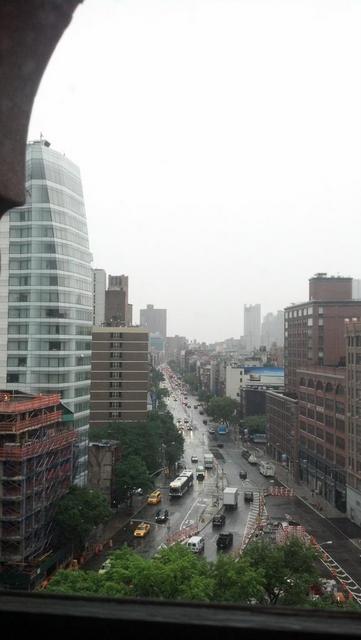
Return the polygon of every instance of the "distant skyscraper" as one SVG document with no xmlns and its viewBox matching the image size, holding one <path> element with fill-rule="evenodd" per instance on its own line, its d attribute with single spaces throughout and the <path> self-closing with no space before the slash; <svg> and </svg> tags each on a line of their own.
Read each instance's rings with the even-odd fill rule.
<svg viewBox="0 0 361 640">
<path fill-rule="evenodd" d="M 167 321 L 167 309 L 157 309 L 152 305 L 148 304 L 146 309 L 140 309 L 140 325 L 143 327 L 148 329 L 149 333 L 157 334 L 158 332 L 164 340 L 166 339 Z"/>
<path fill-rule="evenodd" d="M 269 349 L 273 343 L 277 343 L 278 346 L 282 346 L 284 341 L 284 314 L 283 310 L 279 310 L 277 314 L 269 313 L 264 316 L 262 324 L 261 335 L 261 345 Z"/>
<path fill-rule="evenodd" d="M 79 169 L 62 154 L 52 149 L 45 139 L 27 145 L 26 168 L 26 204 L 7 213 L 0 224 L 0 250 L 1 260 L 0 283 L 0 389 L 15 389 L 32 394 L 60 393 L 64 405 L 74 413 L 74 425 L 77 432 L 75 479 L 78 484 L 85 484 L 87 476 L 87 455 L 90 383 L 90 340 L 93 313 L 91 255 L 89 248 L 86 217 Z"/>
<path fill-rule="evenodd" d="M 246 346 L 247 350 L 251 351 L 255 349 L 259 348 L 260 344 L 261 332 L 261 304 L 256 304 L 254 305 L 244 305 L 244 337 L 246 342 Z"/>
<path fill-rule="evenodd" d="M 104 322 L 105 318 L 105 302 L 106 280 L 106 273 L 104 269 L 93 269 L 93 325 L 97 326 L 101 326 Z"/>
</svg>

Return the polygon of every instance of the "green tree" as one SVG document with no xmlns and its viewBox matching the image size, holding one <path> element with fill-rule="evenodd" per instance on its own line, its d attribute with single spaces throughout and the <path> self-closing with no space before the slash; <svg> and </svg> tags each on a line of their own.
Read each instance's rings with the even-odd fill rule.
<svg viewBox="0 0 361 640">
<path fill-rule="evenodd" d="M 198 399 L 199 401 L 208 405 L 208 404 L 212 397 L 209 393 L 201 389 L 198 392 Z"/>
<path fill-rule="evenodd" d="M 154 485 L 146 466 L 142 459 L 138 456 L 134 455 L 130 455 L 115 467 L 115 488 L 118 501 L 121 502 L 128 500 L 130 506 L 132 502 L 132 488 L 141 488 L 146 491 Z"/>
<path fill-rule="evenodd" d="M 90 428 L 90 439 L 94 441 L 109 439 L 118 441 L 121 449 L 123 462 L 130 456 L 135 455 L 143 460 L 150 475 L 163 466 L 171 466 L 183 456 L 184 442 L 182 435 L 178 433 L 171 414 L 167 411 L 163 413 L 153 411 L 149 413 L 146 423 L 114 423 L 106 427 Z"/>
<path fill-rule="evenodd" d="M 197 393 L 199 388 L 199 384 L 197 375 L 194 373 L 186 373 L 188 374 L 184 374 L 183 378 L 184 382 L 188 385 L 193 393 Z"/>
<path fill-rule="evenodd" d="M 245 603 L 256 600 L 258 602 L 262 600 L 264 592 L 264 584 L 263 569 L 252 567 L 248 559 L 242 556 L 236 561 L 234 557 L 221 553 L 213 567 L 214 588 L 213 597 L 213 601 L 224 602 L 243 602 Z"/>
<path fill-rule="evenodd" d="M 242 426 L 248 429 L 248 433 L 251 435 L 255 433 L 265 433 L 266 431 L 267 418 L 266 415 L 256 415 L 252 416 L 246 416 L 242 422 Z"/>
<path fill-rule="evenodd" d="M 235 413 L 239 407 L 239 403 L 235 400 L 228 397 L 212 397 L 208 404 L 208 412 L 214 419 L 230 422 L 235 421 Z"/>
<path fill-rule="evenodd" d="M 264 582 L 265 604 L 281 604 L 297 606 L 306 605 L 309 601 L 309 587 L 318 582 L 318 574 L 315 563 L 317 555 L 314 549 L 297 538 L 292 538 L 284 544 L 275 545 L 262 541 L 255 542 L 249 545 L 244 552 L 244 557 L 249 561 L 250 566 L 263 572 Z"/>
<path fill-rule="evenodd" d="M 72 543 L 75 552 L 80 552 L 83 548 L 88 537 L 92 530 L 97 526 L 105 522 L 111 517 L 112 513 L 108 506 L 105 498 L 100 492 L 73 486 L 65 496 L 60 499 L 57 505 L 54 517 L 57 537 L 59 544 L 63 544 Z"/>
<path fill-rule="evenodd" d="M 311 585 L 317 585 L 318 575 L 315 563 L 317 556 L 314 550 L 297 539 L 292 539 L 284 545 L 274 545 L 263 542 L 256 542 L 248 546 L 243 555 L 239 559 L 227 554 L 220 554 L 215 562 L 209 562 L 193 553 L 183 545 L 177 544 L 161 551 L 152 558 L 147 558 L 137 553 L 125 545 L 110 555 L 110 568 L 103 574 L 80 571 L 60 571 L 50 582 L 47 590 L 56 593 L 124 597 L 155 598 L 186 601 L 211 602 L 277 604 L 318 608 L 338 608 L 360 610 L 360 607 L 351 601 L 337 603 L 329 596 L 323 596 L 316 600 L 309 599 L 309 589 Z"/>
</svg>

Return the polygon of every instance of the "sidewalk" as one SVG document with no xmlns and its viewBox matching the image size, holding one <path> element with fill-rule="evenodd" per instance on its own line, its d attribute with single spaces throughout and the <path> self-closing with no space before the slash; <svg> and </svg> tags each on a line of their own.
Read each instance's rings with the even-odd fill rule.
<svg viewBox="0 0 361 640">
<path fill-rule="evenodd" d="M 136 516 L 139 510 L 143 508 L 145 503 L 144 497 L 138 504 L 134 506 L 131 513 L 129 511 L 126 505 L 122 505 L 118 510 L 105 525 L 101 525 L 91 537 L 88 543 L 79 563 L 79 568 L 84 568 L 91 563 L 92 559 L 98 556 L 107 550 L 111 550 L 113 546 L 113 540 L 117 533 L 128 525 L 129 521 Z"/>
<path fill-rule="evenodd" d="M 306 503 L 320 515 L 330 519 L 335 518 L 348 520 L 346 514 L 340 511 L 335 507 L 330 504 L 321 496 L 316 494 L 303 482 L 294 480 L 288 469 L 281 464 L 276 462 L 265 452 L 264 447 L 258 448 L 255 446 L 250 447 L 246 445 L 249 449 L 254 451 L 257 458 L 268 461 L 276 467 L 275 478 L 287 487 L 293 489 L 296 496 Z"/>
</svg>

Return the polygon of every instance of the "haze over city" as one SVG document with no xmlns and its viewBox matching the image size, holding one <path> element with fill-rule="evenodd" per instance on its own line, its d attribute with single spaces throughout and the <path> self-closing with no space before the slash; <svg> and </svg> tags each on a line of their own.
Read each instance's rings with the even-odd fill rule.
<svg viewBox="0 0 361 640">
<path fill-rule="evenodd" d="M 128 273 L 135 320 L 147 302 L 168 310 L 168 332 L 210 342 L 243 333 L 243 304 L 262 303 L 262 314 L 308 298 L 307 279 L 319 271 L 360 278 L 358 235 L 360 203 L 361 138 L 360 123 L 360 5 L 350 0 L 282 1 L 142 0 L 128 2 L 87 0 L 77 9 L 72 22 L 53 55 L 37 94 L 28 139 L 38 139 L 41 131 L 54 147 L 80 165 L 94 266 L 112 273 Z"/>
</svg>

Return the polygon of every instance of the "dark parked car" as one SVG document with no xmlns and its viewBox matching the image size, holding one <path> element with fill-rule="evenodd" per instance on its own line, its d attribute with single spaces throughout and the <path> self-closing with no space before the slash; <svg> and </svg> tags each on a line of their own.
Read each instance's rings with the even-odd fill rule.
<svg viewBox="0 0 361 640">
<path fill-rule="evenodd" d="M 246 459 L 247 461 L 251 454 L 251 452 L 246 449 L 244 449 L 241 454 L 243 458 L 244 458 Z"/>
<path fill-rule="evenodd" d="M 252 491 L 245 491 L 244 496 L 244 501 L 247 502 L 252 502 L 254 498 L 253 493 Z"/>
<path fill-rule="evenodd" d="M 229 532 L 227 533 L 222 533 L 218 536 L 216 544 L 218 549 L 226 549 L 232 546 L 233 542 L 233 533 Z"/>
<path fill-rule="evenodd" d="M 203 419 L 203 424 L 207 425 L 207 419 Z"/>
<path fill-rule="evenodd" d="M 224 526 L 226 519 L 224 514 L 217 514 L 219 515 L 215 515 L 212 520 L 212 525 L 215 526 L 220 527 Z"/>
<path fill-rule="evenodd" d="M 163 509 L 165 510 L 158 510 L 155 516 L 155 522 L 164 524 L 163 523 L 167 522 L 168 518 L 169 518 L 169 514 L 167 509 Z"/>
<path fill-rule="evenodd" d="M 247 472 L 242 470 L 240 470 L 239 474 L 239 478 L 243 480 L 247 479 Z"/>
<path fill-rule="evenodd" d="M 219 448 L 223 448 L 224 446 L 225 445 L 221 442 L 217 442 L 219 443 L 216 443 L 216 446 Z"/>
</svg>

